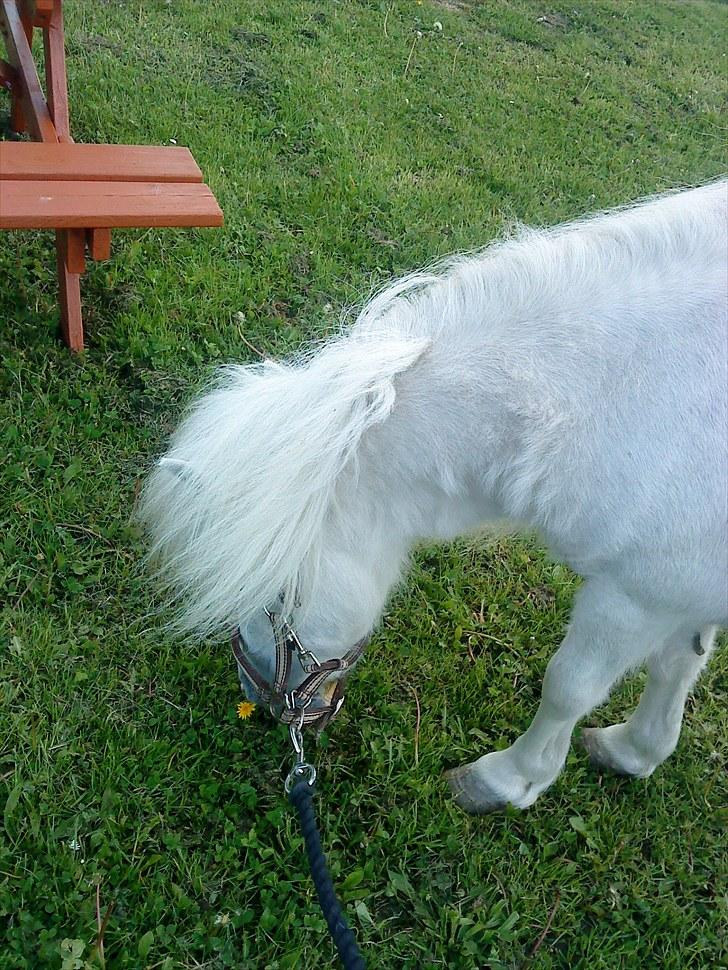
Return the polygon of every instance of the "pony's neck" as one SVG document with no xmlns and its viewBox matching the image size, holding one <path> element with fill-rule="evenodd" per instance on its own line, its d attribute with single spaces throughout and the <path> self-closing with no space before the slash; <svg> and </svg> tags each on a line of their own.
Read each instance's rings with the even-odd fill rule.
<svg viewBox="0 0 728 970">
<path fill-rule="evenodd" d="M 362 513 L 364 531 L 390 535 L 407 548 L 424 539 L 447 540 L 475 531 L 491 522 L 513 519 L 502 499 L 503 472 L 517 454 L 522 434 L 520 422 L 505 414 L 489 386 L 482 368 L 447 359 L 447 351 L 435 343 L 426 357 L 412 372 L 398 377 L 396 404 L 387 420 L 370 431 L 359 452 L 355 492 L 345 499 L 349 507 L 358 506 Z"/>
</svg>

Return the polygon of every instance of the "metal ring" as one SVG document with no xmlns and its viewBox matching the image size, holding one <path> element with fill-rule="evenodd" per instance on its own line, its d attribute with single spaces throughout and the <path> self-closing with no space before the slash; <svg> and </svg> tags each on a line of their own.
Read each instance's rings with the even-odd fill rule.
<svg viewBox="0 0 728 970">
<path fill-rule="evenodd" d="M 309 787 L 313 787 L 316 780 L 317 774 L 315 767 L 309 763 L 303 762 L 295 764 L 285 780 L 284 787 L 287 795 L 290 791 L 294 783 L 300 780 L 306 780 Z"/>
<path fill-rule="evenodd" d="M 302 703 L 299 702 L 296 689 L 295 688 L 290 691 L 283 693 L 284 703 L 287 710 L 296 710 L 305 711 L 311 704 L 313 700 L 313 696 L 309 696 L 307 700 Z"/>
</svg>

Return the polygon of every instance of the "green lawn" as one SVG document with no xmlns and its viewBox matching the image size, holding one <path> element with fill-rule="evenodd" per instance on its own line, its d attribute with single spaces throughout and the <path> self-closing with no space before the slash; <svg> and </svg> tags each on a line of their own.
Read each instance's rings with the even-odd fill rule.
<svg viewBox="0 0 728 970">
<path fill-rule="evenodd" d="M 341 311 L 384 279 L 445 253 L 482 245 L 515 219 L 542 225 L 725 171 L 726 7 L 718 3 L 347 0 L 67 1 L 66 9 L 73 132 L 77 140 L 190 145 L 226 213 L 225 230 L 118 232 L 111 262 L 94 265 L 82 283 L 89 350 L 75 359 L 59 345 L 51 240 L 47 234 L 6 233 L 0 251 L 0 352 L 2 359 L 0 762 L 0 968 L 94 968 L 98 892 L 108 968 L 319 968 L 333 966 L 333 951 L 312 894 L 301 842 L 281 791 L 289 750 L 286 734 L 259 712 L 248 722 L 236 720 L 237 676 L 225 645 L 182 646 L 165 635 L 140 563 L 144 548 L 130 515 L 140 480 L 190 396 L 219 361 L 284 354 L 335 326 Z M 576 581 L 530 539 L 423 550 L 351 685 L 346 709 L 316 753 L 322 779 L 319 805 L 330 861 L 371 969 L 711 968 L 726 958 L 727 651 L 696 688 L 677 753 L 647 782 L 600 777 L 576 747 L 559 782 L 527 813 L 471 819 L 453 807 L 440 771 L 514 739 L 535 713 L 543 669 L 562 635 Z M 619 690 L 592 723 L 621 720 L 640 688 L 639 678 Z"/>
</svg>

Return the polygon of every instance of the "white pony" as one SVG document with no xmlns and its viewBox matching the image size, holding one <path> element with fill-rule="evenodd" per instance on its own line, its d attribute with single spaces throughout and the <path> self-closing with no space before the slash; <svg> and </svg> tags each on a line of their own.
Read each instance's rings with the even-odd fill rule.
<svg viewBox="0 0 728 970">
<path fill-rule="evenodd" d="M 292 623 L 302 644 L 323 659 L 336 657 L 373 630 L 415 544 L 422 539 L 450 539 L 496 521 L 537 531 L 552 553 L 583 577 L 565 639 L 547 667 L 540 707 L 529 729 L 511 746 L 447 773 L 458 802 L 470 812 L 530 806 L 563 767 L 574 727 L 627 671 L 646 662 L 649 680 L 638 707 L 627 723 L 583 731 L 586 747 L 596 764 L 631 776 L 646 777 L 676 748 L 687 693 L 708 659 L 719 626 L 728 623 L 728 180 L 545 231 L 531 231 L 397 282 L 370 301 L 349 331 L 295 362 L 228 367 L 188 414 L 145 488 L 141 506 L 159 560 L 181 607 L 183 627 L 203 636 L 240 627 L 261 668 L 272 680 L 273 631 L 263 610 L 275 609 Z"/>
</svg>

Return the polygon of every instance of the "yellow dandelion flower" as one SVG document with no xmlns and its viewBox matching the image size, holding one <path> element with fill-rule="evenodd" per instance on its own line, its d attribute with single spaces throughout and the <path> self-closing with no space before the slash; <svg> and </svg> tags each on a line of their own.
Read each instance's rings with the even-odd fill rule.
<svg viewBox="0 0 728 970">
<path fill-rule="evenodd" d="M 256 705 L 248 701 L 241 701 L 237 707 L 237 714 L 240 719 L 246 719 L 250 717 L 255 709 Z"/>
</svg>

